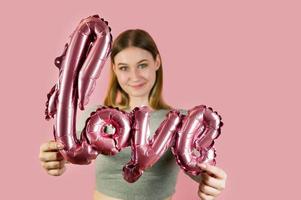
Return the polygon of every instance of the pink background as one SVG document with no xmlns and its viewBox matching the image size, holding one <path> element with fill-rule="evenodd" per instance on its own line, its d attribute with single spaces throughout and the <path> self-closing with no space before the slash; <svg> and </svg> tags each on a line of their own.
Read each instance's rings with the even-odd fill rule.
<svg viewBox="0 0 301 200">
<path fill-rule="evenodd" d="M 19 1 L 1 2 L 1 43 L 1 120 L 2 124 L 1 167 L 1 199 L 91 199 L 94 188 L 94 165 L 85 166 L 69 165 L 65 174 L 60 177 L 50 177 L 42 168 L 38 159 L 39 146 L 52 138 L 52 125 L 54 121 L 47 122 L 44 118 L 46 95 L 58 79 L 58 71 L 53 62 L 55 57 L 61 54 L 67 38 L 81 19 L 93 14 L 99 14 L 108 21 L 114 38 L 122 31 L 129 28 L 141 28 L 147 30 L 154 38 L 162 55 L 164 71 L 164 97 L 171 105 L 187 109 L 200 104 L 211 106 L 223 116 L 224 125 L 221 137 L 216 141 L 217 154 L 217 165 L 228 173 L 227 187 L 220 196 L 218 200 L 263 199 L 295 199 L 299 197 L 300 173 L 300 131 L 301 96 L 300 92 L 301 14 L 299 1 L 256 0 L 250 1 L 172 1 L 76 1 Z M 197 184 L 181 172 L 178 179 L 175 200 L 186 199 L 197 199 Z M 108 76 L 108 62 L 88 105 L 101 103 L 107 86 Z"/>
</svg>

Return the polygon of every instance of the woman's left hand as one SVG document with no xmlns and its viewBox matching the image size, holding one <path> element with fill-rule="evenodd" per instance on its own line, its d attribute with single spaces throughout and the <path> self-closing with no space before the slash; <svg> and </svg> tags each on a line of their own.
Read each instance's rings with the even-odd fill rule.
<svg viewBox="0 0 301 200">
<path fill-rule="evenodd" d="M 204 164 L 202 164 L 197 165 L 204 171 L 202 174 L 202 179 L 199 185 L 198 192 L 198 196 L 203 200 L 214 200 L 225 188 L 226 184 L 227 174 L 222 169 L 212 165 L 202 163 Z"/>
</svg>

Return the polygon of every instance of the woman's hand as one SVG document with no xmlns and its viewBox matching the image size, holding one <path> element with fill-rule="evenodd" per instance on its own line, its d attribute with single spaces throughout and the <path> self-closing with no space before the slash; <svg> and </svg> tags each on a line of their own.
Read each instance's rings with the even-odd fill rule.
<svg viewBox="0 0 301 200">
<path fill-rule="evenodd" d="M 199 185 L 198 192 L 198 196 L 203 200 L 214 200 L 225 188 L 226 184 L 227 174 L 222 169 L 212 165 L 206 164 L 201 164 L 197 165 L 203 170 L 205 170 L 202 174 L 202 180 Z"/>
<path fill-rule="evenodd" d="M 54 141 L 48 141 L 50 142 L 43 143 L 40 147 L 39 158 L 41 162 L 42 167 L 46 170 L 48 174 L 54 176 L 58 176 L 62 175 L 65 171 L 66 170 L 65 163 L 67 163 L 59 151 L 59 149 L 61 149 L 64 147 L 57 145 L 59 144 Z"/>
</svg>

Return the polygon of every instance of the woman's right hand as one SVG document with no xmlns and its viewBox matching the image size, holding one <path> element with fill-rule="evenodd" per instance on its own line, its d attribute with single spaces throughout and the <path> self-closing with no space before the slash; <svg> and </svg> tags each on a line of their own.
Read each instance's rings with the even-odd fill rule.
<svg viewBox="0 0 301 200">
<path fill-rule="evenodd" d="M 42 167 L 46 170 L 49 175 L 55 176 L 59 176 L 63 174 L 65 172 L 66 168 L 65 164 L 68 163 L 64 158 L 59 151 L 61 149 L 63 149 L 63 146 L 61 146 L 56 142 L 52 140 L 52 141 L 47 142 L 42 144 L 40 147 L 39 159 L 40 159 Z"/>
</svg>

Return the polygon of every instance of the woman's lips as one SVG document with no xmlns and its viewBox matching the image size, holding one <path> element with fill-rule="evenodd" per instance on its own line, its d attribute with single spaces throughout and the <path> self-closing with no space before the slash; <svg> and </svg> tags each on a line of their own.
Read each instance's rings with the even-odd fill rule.
<svg viewBox="0 0 301 200">
<path fill-rule="evenodd" d="M 146 84 L 144 83 L 136 85 L 134 85 L 130 86 L 136 89 L 138 89 L 144 86 Z"/>
</svg>

